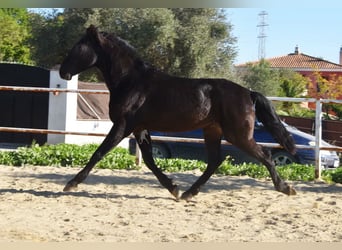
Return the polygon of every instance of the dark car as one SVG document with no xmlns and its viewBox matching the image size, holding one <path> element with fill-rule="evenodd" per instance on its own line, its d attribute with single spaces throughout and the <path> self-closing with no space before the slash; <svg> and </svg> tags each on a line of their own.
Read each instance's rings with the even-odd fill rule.
<svg viewBox="0 0 342 250">
<path fill-rule="evenodd" d="M 152 141 L 153 153 L 154 157 L 165 158 L 175 158 L 196 159 L 206 161 L 206 152 L 204 143 L 160 141 Z M 315 151 L 310 149 L 298 149 L 295 155 L 290 154 L 281 148 L 269 148 L 273 159 L 276 165 L 284 165 L 293 163 L 308 164 L 315 165 Z M 224 158 L 228 155 L 232 157 L 235 163 L 251 162 L 258 163 L 258 161 L 232 145 L 222 145 L 222 154 Z M 309 134 L 303 132 L 295 128 L 284 123 L 287 129 L 292 135 L 297 145 L 304 145 L 315 146 L 315 137 Z M 321 157 L 322 167 L 327 168 L 334 168 L 339 167 L 340 162 L 338 156 L 335 151 L 321 150 Z M 255 122 L 254 138 L 259 143 L 275 143 L 275 141 L 269 132 L 268 133 L 262 124 L 263 123 Z M 189 138 L 203 138 L 202 130 L 192 130 L 194 131 L 172 133 L 166 132 L 151 132 L 151 136 L 163 136 Z M 136 147 L 134 138 L 129 140 L 129 149 L 131 154 L 135 154 Z M 325 146 L 332 146 L 323 140 L 322 145 Z"/>
</svg>

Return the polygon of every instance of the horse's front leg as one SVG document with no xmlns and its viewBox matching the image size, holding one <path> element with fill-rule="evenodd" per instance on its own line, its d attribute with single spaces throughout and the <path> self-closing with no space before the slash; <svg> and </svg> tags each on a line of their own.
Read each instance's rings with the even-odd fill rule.
<svg viewBox="0 0 342 250">
<path fill-rule="evenodd" d="M 203 128 L 205 143 L 208 155 L 208 162 L 206 170 L 203 173 L 198 179 L 187 191 L 182 194 L 181 198 L 189 202 L 192 198 L 192 197 L 198 194 L 201 186 L 205 184 L 222 162 L 221 153 L 221 132 L 219 128 L 212 126 L 214 127 Z"/>
<path fill-rule="evenodd" d="M 134 132 L 134 135 L 141 151 L 143 159 L 148 168 L 150 169 L 157 178 L 161 184 L 163 186 L 168 189 L 171 194 L 178 199 L 179 197 L 179 191 L 178 186 L 173 184 L 172 180 L 169 178 L 157 167 L 153 158 L 152 151 L 152 147 L 151 138 L 149 132 L 146 130 L 141 130 L 143 131 Z"/>
<path fill-rule="evenodd" d="M 64 188 L 63 191 L 69 191 L 77 187 L 78 184 L 84 181 L 87 177 L 89 173 L 96 164 L 98 162 L 114 147 L 125 137 L 131 132 L 125 131 L 125 126 L 122 126 L 114 125 L 101 144 L 93 154 L 90 159 L 89 161 L 83 169 L 71 180 L 70 180 Z"/>
</svg>

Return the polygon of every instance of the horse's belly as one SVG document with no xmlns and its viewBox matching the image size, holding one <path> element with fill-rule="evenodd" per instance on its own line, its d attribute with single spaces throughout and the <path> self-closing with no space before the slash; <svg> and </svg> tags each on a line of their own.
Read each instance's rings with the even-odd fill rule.
<svg viewBox="0 0 342 250">
<path fill-rule="evenodd" d="M 187 131 L 203 127 L 212 121 L 212 117 L 215 117 L 211 101 L 209 97 L 200 91 L 196 91 L 194 95 L 181 93 L 177 95 L 163 96 L 164 98 L 160 96 L 154 98 L 141 108 L 139 117 L 143 120 L 147 129 L 159 131 Z"/>
<path fill-rule="evenodd" d="M 165 112 L 162 116 L 158 116 L 154 119 L 145 122 L 145 127 L 150 130 L 157 131 L 173 132 L 188 131 L 193 130 L 204 127 L 212 122 L 212 118 L 211 120 L 207 115 L 205 118 L 199 118 L 198 116 L 194 117 L 191 115 L 184 116 L 182 115 L 169 115 Z"/>
</svg>

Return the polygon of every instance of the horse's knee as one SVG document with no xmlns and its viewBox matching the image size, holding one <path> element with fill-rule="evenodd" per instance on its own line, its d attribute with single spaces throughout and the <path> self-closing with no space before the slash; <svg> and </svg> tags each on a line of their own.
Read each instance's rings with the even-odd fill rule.
<svg viewBox="0 0 342 250">
<path fill-rule="evenodd" d="M 263 155 L 263 157 L 269 161 L 273 162 L 272 161 L 272 155 L 270 150 L 265 148 L 262 149 Z"/>
</svg>

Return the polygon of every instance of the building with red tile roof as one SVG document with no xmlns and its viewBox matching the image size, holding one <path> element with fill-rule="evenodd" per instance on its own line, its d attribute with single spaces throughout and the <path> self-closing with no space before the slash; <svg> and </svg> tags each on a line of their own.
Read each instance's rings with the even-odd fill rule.
<svg viewBox="0 0 342 250">
<path fill-rule="evenodd" d="M 342 76 L 342 46 L 340 49 L 339 59 L 339 63 L 331 62 L 318 57 L 314 57 L 300 52 L 298 46 L 296 46 L 294 52 L 286 55 L 270 58 L 263 59 L 268 62 L 271 68 L 278 69 L 289 69 L 301 74 L 302 75 L 309 78 L 313 82 L 315 82 L 315 74 L 318 72 L 324 79 L 329 80 L 338 77 Z M 256 61 L 238 65 L 234 66 L 239 70 L 246 68 L 248 64 L 255 64 L 260 61 Z"/>
<path fill-rule="evenodd" d="M 315 71 L 321 72 L 323 75 L 328 74 L 333 74 L 342 75 L 342 46 L 340 49 L 340 59 L 339 64 L 328 61 L 321 58 L 308 55 L 299 52 L 299 49 L 297 45 L 294 52 L 287 55 L 264 59 L 269 63 L 271 68 L 281 69 L 284 68 L 293 70 L 305 76 L 309 75 Z M 248 63 L 236 65 L 237 68 L 242 68 L 246 67 Z M 249 62 L 252 64 L 258 63 L 258 61 L 253 62 Z"/>
</svg>

